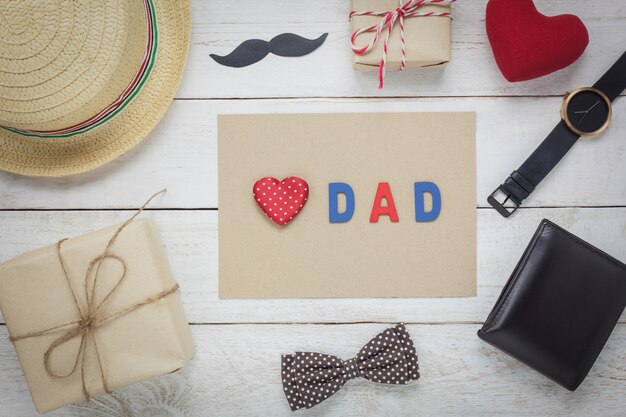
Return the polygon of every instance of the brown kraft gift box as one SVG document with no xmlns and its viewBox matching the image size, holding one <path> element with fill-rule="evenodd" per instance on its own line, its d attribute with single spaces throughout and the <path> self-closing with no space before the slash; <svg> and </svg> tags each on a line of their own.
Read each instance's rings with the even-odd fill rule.
<svg viewBox="0 0 626 417">
<path fill-rule="evenodd" d="M 108 251 L 111 256 L 93 265 L 103 253 L 118 226 L 104 229 L 63 241 L 60 246 L 60 257 L 55 244 L 19 256 L 0 265 L 0 306 L 38 412 L 46 412 L 111 390 L 178 370 L 195 354 L 189 326 L 183 310 L 178 289 L 167 261 L 165 252 L 154 223 L 146 218 L 133 221 L 123 228 Z M 97 311 L 91 331 L 81 331 L 81 320 L 89 309 L 87 299 L 93 289 L 92 304 Z M 99 263 L 97 286 L 93 281 Z"/>
<path fill-rule="evenodd" d="M 406 60 L 406 68 L 441 67 L 451 60 L 451 17 L 423 17 L 419 16 L 404 18 L 404 29 Z M 353 54 L 353 67 L 360 70 L 377 70 L 382 57 L 383 45 L 387 27 L 381 33 L 378 41 L 371 50 L 362 55 Z M 401 42 L 399 22 L 395 23 L 389 39 L 387 57 L 387 70 L 399 70 L 401 62 Z M 352 11 L 392 11 L 400 6 L 399 0 L 352 0 Z M 381 16 L 355 16 L 351 17 L 351 33 L 360 28 L 377 24 L 382 20 Z M 437 13 L 450 12 L 451 6 L 433 5 L 426 5 L 419 8 L 419 12 L 432 12 Z M 355 45 L 362 46 L 367 44 L 375 32 L 367 32 L 358 36 L 355 41 Z"/>
</svg>

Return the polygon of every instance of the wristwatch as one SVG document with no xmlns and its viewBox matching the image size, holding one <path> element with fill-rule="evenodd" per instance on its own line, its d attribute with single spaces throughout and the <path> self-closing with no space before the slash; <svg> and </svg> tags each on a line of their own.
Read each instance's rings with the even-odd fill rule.
<svg viewBox="0 0 626 417">
<path fill-rule="evenodd" d="M 488 197 L 488 201 L 503 217 L 509 217 L 532 192 L 535 188 L 563 157 L 574 144 L 580 136 L 593 136 L 605 131 L 611 121 L 612 103 L 626 87 L 626 51 L 593 86 L 580 88 L 566 94 L 561 107 L 561 120 L 553 130 L 518 169 L 512 172 L 510 176 Z"/>
</svg>

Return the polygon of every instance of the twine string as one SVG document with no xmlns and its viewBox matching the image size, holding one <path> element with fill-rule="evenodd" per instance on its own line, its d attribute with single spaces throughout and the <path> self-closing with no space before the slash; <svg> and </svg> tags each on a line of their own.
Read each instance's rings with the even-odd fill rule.
<svg viewBox="0 0 626 417">
<path fill-rule="evenodd" d="M 401 62 L 399 71 L 403 71 L 406 65 L 406 55 L 404 29 L 404 19 L 414 17 L 451 17 L 451 12 L 420 12 L 419 8 L 426 5 L 432 5 L 449 6 L 457 0 L 410 0 L 404 4 L 404 0 L 400 0 L 400 6 L 394 10 L 386 11 L 351 11 L 349 15 L 350 20 L 355 16 L 382 16 L 381 21 L 377 24 L 359 28 L 354 31 L 350 38 L 351 46 L 354 53 L 358 55 L 362 55 L 368 52 L 375 46 L 378 41 L 382 31 L 386 28 L 386 33 L 383 42 L 383 48 L 382 57 L 379 64 L 378 70 L 379 90 L 383 87 L 384 79 L 386 71 L 387 53 L 387 48 L 392 30 L 396 22 L 399 22 L 400 31 L 401 53 Z M 370 32 L 375 32 L 367 44 L 363 46 L 357 46 L 355 42 L 358 36 Z"/>
<path fill-rule="evenodd" d="M 42 336 L 67 329 L 64 333 L 52 342 L 44 354 L 43 359 L 44 368 L 51 377 L 62 379 L 67 378 L 74 374 L 80 366 L 82 390 L 86 401 L 90 401 L 91 395 L 86 386 L 86 349 L 88 340 L 91 339 L 94 349 L 102 382 L 105 392 L 110 393 L 109 383 L 107 379 L 95 334 L 97 328 L 107 322 L 135 311 L 147 305 L 155 303 L 178 291 L 178 284 L 157 294 L 147 297 L 141 301 L 120 310 L 107 314 L 102 314 L 102 309 L 116 292 L 127 277 L 127 265 L 123 258 L 110 252 L 111 247 L 119 235 L 150 203 L 157 196 L 165 192 L 165 189 L 153 195 L 127 220 L 117 228 L 107 244 L 102 254 L 91 260 L 85 274 L 85 296 L 87 307 L 85 312 L 82 308 L 71 282 L 69 272 L 61 250 L 65 238 L 56 243 L 56 252 L 80 319 L 72 321 L 43 330 L 9 337 L 13 343 L 24 339 Z M 101 264 L 107 259 L 116 260 L 122 267 L 122 272 L 116 283 L 104 296 L 100 302 L 96 302 L 96 292 Z M 51 363 L 51 356 L 58 348 L 80 336 L 80 344 L 70 370 L 65 373 L 58 372 L 53 369 Z M 89 285 L 90 278 L 93 274 L 93 285 Z"/>
</svg>

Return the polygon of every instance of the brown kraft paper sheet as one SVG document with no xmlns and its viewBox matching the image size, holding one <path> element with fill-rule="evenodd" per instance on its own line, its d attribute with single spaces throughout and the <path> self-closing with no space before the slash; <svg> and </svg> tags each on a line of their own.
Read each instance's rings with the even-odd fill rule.
<svg viewBox="0 0 626 417">
<path fill-rule="evenodd" d="M 403 297 L 474 296 L 476 292 L 476 234 L 475 113 L 376 113 L 370 114 L 218 115 L 219 203 L 219 293 L 222 298 L 330 297 Z M 310 192 L 308 201 L 298 216 L 285 227 L 279 227 L 264 215 L 253 199 L 252 188 L 256 180 L 270 176 L 280 180 L 293 174 L 308 181 Z M 442 196 L 441 213 L 435 221 L 419 223 L 415 219 L 415 201 L 413 184 L 420 181 L 432 181 L 439 187 Z M 355 214 L 348 223 L 329 223 L 329 182 L 345 182 L 353 188 L 355 196 Z M 389 182 L 400 221 L 392 224 L 388 216 L 381 216 L 378 223 L 370 223 L 370 214 L 379 182 Z"/>
</svg>

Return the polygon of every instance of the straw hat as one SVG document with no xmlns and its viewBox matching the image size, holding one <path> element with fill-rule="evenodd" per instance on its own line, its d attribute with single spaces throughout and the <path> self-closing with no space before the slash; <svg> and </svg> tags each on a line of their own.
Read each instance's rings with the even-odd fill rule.
<svg viewBox="0 0 626 417">
<path fill-rule="evenodd" d="M 26 175 L 39 176 L 61 176 L 87 171 L 114 159 L 141 141 L 163 116 L 173 97 L 182 75 L 188 50 L 191 24 L 188 0 L 2 0 L 0 11 L 0 169 Z"/>
</svg>

